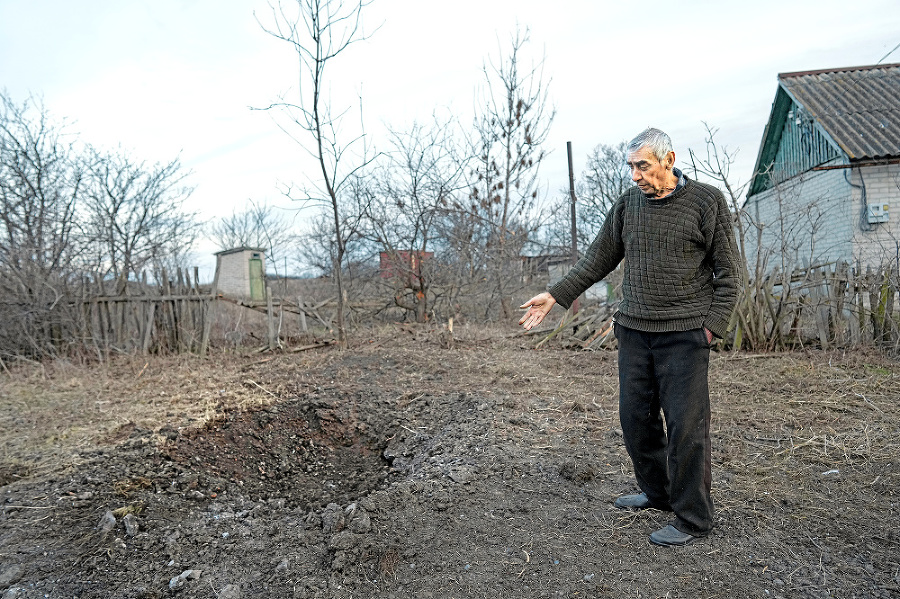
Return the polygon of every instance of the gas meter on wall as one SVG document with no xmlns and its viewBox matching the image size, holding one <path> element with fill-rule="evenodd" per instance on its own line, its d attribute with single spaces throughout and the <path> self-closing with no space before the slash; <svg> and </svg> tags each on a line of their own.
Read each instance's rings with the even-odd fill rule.
<svg viewBox="0 0 900 599">
<path fill-rule="evenodd" d="M 889 204 L 869 204 L 867 207 L 867 221 L 869 224 L 884 223 L 889 221 Z"/>
</svg>

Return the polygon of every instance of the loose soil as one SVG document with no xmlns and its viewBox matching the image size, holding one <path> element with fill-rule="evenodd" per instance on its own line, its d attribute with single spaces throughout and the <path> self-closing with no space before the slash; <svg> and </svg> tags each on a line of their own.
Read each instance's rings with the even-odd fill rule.
<svg viewBox="0 0 900 599">
<path fill-rule="evenodd" d="M 710 373 L 713 405 L 713 488 L 718 523 L 710 536 L 682 549 L 651 546 L 646 536 L 669 521 L 667 512 L 615 510 L 612 500 L 636 489 L 618 425 L 616 351 L 585 352 L 551 347 L 534 350 L 535 337 L 471 327 L 458 330 L 451 346 L 441 331 L 400 325 L 375 332 L 357 332 L 351 349 L 324 348 L 294 353 L 115 359 L 103 365 L 22 364 L 0 374 L 0 598 L 207 598 L 524 597 L 884 598 L 900 596 L 900 451 L 900 366 L 874 350 L 796 352 L 767 355 L 713 353 Z"/>
</svg>

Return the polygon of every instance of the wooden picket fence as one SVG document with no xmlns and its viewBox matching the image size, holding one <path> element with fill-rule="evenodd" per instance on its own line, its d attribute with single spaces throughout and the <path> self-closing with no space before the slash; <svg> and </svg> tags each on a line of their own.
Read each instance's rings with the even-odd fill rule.
<svg viewBox="0 0 900 599">
<path fill-rule="evenodd" d="M 852 267 L 846 261 L 800 268 L 777 269 L 763 280 L 754 285 L 759 297 L 765 297 L 766 330 L 773 348 L 813 344 L 825 348 L 865 345 L 875 345 L 895 350 L 900 349 L 900 327 L 898 323 L 897 297 L 898 275 L 894 266 L 880 269 Z M 740 345 L 739 336 L 734 343 Z"/>
<path fill-rule="evenodd" d="M 140 281 L 117 285 L 117 293 L 109 294 L 106 288 L 108 284 L 97 280 L 91 289 L 86 286 L 81 302 L 83 317 L 83 345 L 95 349 L 100 356 L 112 353 L 176 353 L 191 352 L 203 355 L 208 351 L 212 316 L 211 311 L 216 295 L 216 281 L 209 290 L 201 288 L 197 268 L 192 271 L 178 269 L 171 278 L 164 268 L 153 276 L 159 284 L 148 284 L 146 274 L 142 274 Z"/>
<path fill-rule="evenodd" d="M 724 346 L 764 350 L 811 346 L 826 348 L 873 345 L 900 353 L 900 309 L 898 305 L 900 280 L 896 265 L 881 269 L 853 267 L 843 262 L 774 271 L 760 281 L 751 282 L 746 292 L 757 307 L 753 312 L 757 333 L 757 343 L 748 345 L 749 334 L 739 323 Z M 316 303 L 273 299 L 269 289 L 267 302 L 249 303 L 217 296 L 215 279 L 211 287 L 201 287 L 195 270 L 177 270 L 172 278 L 164 270 L 153 277 L 160 284 L 148 284 L 145 275 L 112 293 L 107 288 L 111 283 L 97 281 L 92 293 L 85 293 L 82 299 L 84 345 L 105 356 L 112 352 L 131 353 L 205 353 L 209 350 L 210 332 L 216 300 L 224 300 L 267 314 L 269 349 L 278 348 L 283 313 L 299 315 L 301 333 L 307 333 L 306 316 L 318 321 L 327 331 L 331 319 L 318 312 L 328 301 Z M 600 348 L 610 345 L 609 323 L 613 306 L 603 305 L 601 310 L 589 310 L 562 322 L 552 336 L 567 337 L 562 331 L 573 328 L 572 342 L 583 347 Z"/>
</svg>

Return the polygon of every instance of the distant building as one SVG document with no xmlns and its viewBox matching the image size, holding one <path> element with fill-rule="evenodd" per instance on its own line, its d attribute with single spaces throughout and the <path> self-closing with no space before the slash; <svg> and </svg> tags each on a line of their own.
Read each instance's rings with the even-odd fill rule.
<svg viewBox="0 0 900 599">
<path fill-rule="evenodd" d="M 762 140 L 746 202 L 748 259 L 758 255 L 766 272 L 783 261 L 799 266 L 844 261 L 854 264 L 880 266 L 895 261 L 900 253 L 900 76 L 900 63 L 779 74 L 776 94 Z"/>
<path fill-rule="evenodd" d="M 423 265 L 427 264 L 434 256 L 433 252 L 413 250 L 399 250 L 401 251 L 388 252 L 382 251 L 379 255 L 379 270 L 381 278 L 395 278 L 406 282 L 412 286 L 414 278 L 423 276 Z"/>
<path fill-rule="evenodd" d="M 235 298 L 256 301 L 266 300 L 265 251 L 261 248 L 240 247 L 222 251 L 216 253 L 217 261 L 217 286 L 218 292 Z"/>
<path fill-rule="evenodd" d="M 520 264 L 522 272 L 522 282 L 528 284 L 537 281 L 543 284 L 552 284 L 560 280 L 572 265 L 572 258 L 570 253 L 549 253 L 534 255 L 520 255 Z"/>
</svg>

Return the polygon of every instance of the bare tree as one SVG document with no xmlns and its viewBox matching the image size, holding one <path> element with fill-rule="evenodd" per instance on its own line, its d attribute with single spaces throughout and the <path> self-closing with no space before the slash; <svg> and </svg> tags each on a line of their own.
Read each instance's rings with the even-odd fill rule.
<svg viewBox="0 0 900 599">
<path fill-rule="evenodd" d="M 348 167 L 351 158 L 346 153 L 358 138 L 352 139 L 346 144 L 339 142 L 340 115 L 333 115 L 327 96 L 327 67 L 353 43 L 365 39 L 361 27 L 361 14 L 368 3 L 361 0 L 347 3 L 342 0 L 296 0 L 292 2 L 279 1 L 270 4 L 272 25 L 260 24 L 264 31 L 288 44 L 299 58 L 301 82 L 297 101 L 291 102 L 284 99 L 271 105 L 266 109 L 280 109 L 289 120 L 291 128 L 296 127 L 308 134 L 308 143 L 302 142 L 319 166 L 320 175 L 311 188 L 299 190 L 299 195 L 288 189 L 288 195 L 294 199 L 329 206 L 333 239 L 333 273 L 336 286 L 338 307 L 336 318 L 338 341 L 341 346 L 346 346 L 346 334 L 344 322 L 346 295 L 342 273 L 345 258 L 347 238 L 353 233 L 343 228 L 344 194 L 353 174 L 367 162 L 364 156 Z"/>
<path fill-rule="evenodd" d="M 76 277 L 76 269 L 79 259 L 77 211 L 82 182 L 82 168 L 63 127 L 55 125 L 41 103 L 32 98 L 18 105 L 7 94 L 0 94 L 0 293 L 4 313 L 0 318 L 0 349 L 9 353 L 26 353 L 40 356 L 55 353 L 65 335 L 61 329 L 73 327 L 78 315 L 62 313 L 68 308 L 64 296 Z"/>
<path fill-rule="evenodd" d="M 504 319 L 512 316 L 510 282 L 522 247 L 537 228 L 535 209 L 539 192 L 538 176 L 540 164 L 546 154 L 542 148 L 555 114 L 548 100 L 548 83 L 543 80 L 542 63 L 523 68 L 522 55 L 529 40 L 528 30 L 513 34 L 506 56 L 501 49 L 497 64 L 490 61 L 484 66 L 485 85 L 475 121 L 474 160 L 468 201 L 458 207 L 474 215 L 484 230 L 486 261 Z"/>
<path fill-rule="evenodd" d="M 96 267 L 105 278 L 110 277 L 116 279 L 120 293 L 124 290 L 126 281 L 147 267 L 159 268 L 174 256 L 184 256 L 200 232 L 200 226 L 195 213 L 184 210 L 184 204 L 193 190 L 185 181 L 189 173 L 185 172 L 177 159 L 164 164 L 149 164 L 133 160 L 121 148 L 114 153 L 92 149 L 84 189 L 84 217 L 91 234 L 91 246 Z"/>
<path fill-rule="evenodd" d="M 378 170 L 372 188 L 376 191 L 365 205 L 366 234 L 389 263 L 386 280 L 393 284 L 394 303 L 414 314 L 418 323 L 427 321 L 430 303 L 434 300 L 436 275 L 447 270 L 440 266 L 434 252 L 446 247 L 441 235 L 441 223 L 459 190 L 463 187 L 462 178 L 465 161 L 459 154 L 452 121 L 436 119 L 429 127 L 415 122 L 407 132 L 391 131 L 392 150 L 387 153 L 382 168 Z"/>
<path fill-rule="evenodd" d="M 598 144 L 588 155 L 586 169 L 583 171 L 578 193 L 579 247 L 586 247 L 594 238 L 599 231 L 609 211 L 617 199 L 633 185 L 630 170 L 626 163 L 627 157 L 626 148 L 627 142 L 623 141 L 615 145 Z"/>
</svg>

